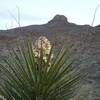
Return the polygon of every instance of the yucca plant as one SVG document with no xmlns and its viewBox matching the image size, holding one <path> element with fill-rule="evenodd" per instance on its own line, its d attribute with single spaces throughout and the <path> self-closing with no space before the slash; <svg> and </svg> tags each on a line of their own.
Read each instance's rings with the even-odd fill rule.
<svg viewBox="0 0 100 100">
<path fill-rule="evenodd" d="M 3 59 L 4 63 L 3 65 L 1 62 L 0 66 L 0 70 L 5 74 L 3 75 L 5 76 L 1 77 L 2 82 L 0 84 L 0 95 L 4 97 L 7 100 L 67 100 L 72 97 L 73 97 L 76 91 L 75 91 L 79 85 L 81 77 L 80 71 L 76 70 L 75 69 L 72 65 L 72 62 L 69 57 L 67 50 L 64 48 L 59 49 L 58 52 L 53 58 L 51 57 L 53 52 L 53 51 L 52 47 L 48 56 L 47 61 L 44 61 L 43 56 L 43 51 L 41 47 L 40 57 L 36 60 L 33 48 L 32 47 L 32 41 L 28 40 L 26 41 L 24 41 L 24 45 L 20 47 L 17 48 L 19 48 L 19 52 L 17 54 L 16 51 L 12 50 L 12 54 L 11 52 L 9 59 Z"/>
</svg>

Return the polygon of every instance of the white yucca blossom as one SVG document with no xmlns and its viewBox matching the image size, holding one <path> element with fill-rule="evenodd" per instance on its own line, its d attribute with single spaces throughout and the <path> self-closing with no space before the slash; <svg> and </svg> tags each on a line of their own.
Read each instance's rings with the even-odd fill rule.
<svg viewBox="0 0 100 100">
<path fill-rule="evenodd" d="M 51 46 L 50 42 L 46 37 L 42 36 L 38 38 L 35 43 L 33 47 L 33 50 L 36 58 L 39 58 L 40 56 L 41 48 L 43 51 L 43 57 L 44 61 L 47 61 L 48 56 L 50 52 Z"/>
</svg>

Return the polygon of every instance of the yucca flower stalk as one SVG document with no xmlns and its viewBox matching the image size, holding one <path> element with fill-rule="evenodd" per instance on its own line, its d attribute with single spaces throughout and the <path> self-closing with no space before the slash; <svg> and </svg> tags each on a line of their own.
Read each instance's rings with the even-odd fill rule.
<svg viewBox="0 0 100 100">
<path fill-rule="evenodd" d="M 36 59 L 40 58 L 41 53 L 41 49 L 42 49 L 43 57 L 44 61 L 47 62 L 47 59 L 51 49 L 51 45 L 49 40 L 44 36 L 40 36 L 36 41 L 34 45 L 33 46 L 33 51 L 36 58 Z"/>
<path fill-rule="evenodd" d="M 74 70 L 76 69 L 72 66 L 72 62 L 73 61 L 69 60 L 69 56 L 67 51 L 66 48 L 62 48 L 58 50 L 58 52 L 52 60 L 52 54 L 53 48 L 51 47 L 47 59 L 46 57 L 46 61 L 44 60 L 43 49 L 40 50 L 40 54 L 38 62 L 36 62 L 35 52 L 32 45 L 33 45 L 31 40 L 25 40 L 24 43 L 25 44 L 17 49 L 19 49 L 19 53 L 16 53 L 13 49 L 9 59 L 4 59 L 5 64 L 0 64 L 0 70 L 4 73 L 5 73 L 4 77 L 1 77 L 2 82 L 0 84 L 0 95 L 4 97 L 7 100 L 67 100 L 72 97 L 73 97 L 79 84 L 82 77 L 80 73 L 80 71 Z"/>
</svg>

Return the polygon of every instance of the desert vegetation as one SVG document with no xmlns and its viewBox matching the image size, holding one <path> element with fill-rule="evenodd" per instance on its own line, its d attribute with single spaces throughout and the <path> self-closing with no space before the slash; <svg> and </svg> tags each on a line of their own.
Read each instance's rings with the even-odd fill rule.
<svg viewBox="0 0 100 100">
<path fill-rule="evenodd" d="M 81 73 L 81 69 L 77 69 L 76 71 L 76 68 L 72 66 L 73 60 L 71 56 L 70 58 L 70 54 L 67 48 L 66 47 L 62 47 L 62 48 L 57 50 L 55 54 L 53 51 L 53 47 L 50 43 L 50 42 L 47 38 L 42 36 L 36 41 L 34 45 L 33 44 L 31 39 L 27 39 L 23 41 L 23 45 L 19 46 L 18 48 L 18 52 L 12 49 L 11 53 L 10 51 L 10 56 L 6 59 L 5 57 L 3 60 L 4 63 L 0 63 L 0 69 L 3 74 L 4 72 L 4 75 L 0 77 L 2 81 L 1 83 L 0 81 L 0 93 L 1 97 L 7 100 L 68 100 L 74 96 L 78 91 L 78 89 L 80 86 L 81 81 L 84 75 Z"/>
</svg>

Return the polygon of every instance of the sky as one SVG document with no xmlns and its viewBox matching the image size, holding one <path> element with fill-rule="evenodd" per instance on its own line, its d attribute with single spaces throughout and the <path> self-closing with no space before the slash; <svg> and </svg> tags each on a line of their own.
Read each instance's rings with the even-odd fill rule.
<svg viewBox="0 0 100 100">
<path fill-rule="evenodd" d="M 0 29 L 8 29 L 16 27 L 18 27 L 20 23 L 20 26 L 35 25 L 37 24 L 38 25 L 47 23 L 49 21 L 57 14 L 65 15 L 68 19 L 69 22 L 75 23 L 81 25 L 87 24 L 91 25 L 93 20 L 94 13 L 96 8 L 100 3 L 100 0 L 0 0 Z M 93 26 L 94 25 L 95 26 L 100 24 L 100 7 L 98 7 L 96 14 L 96 15 Z"/>
</svg>

